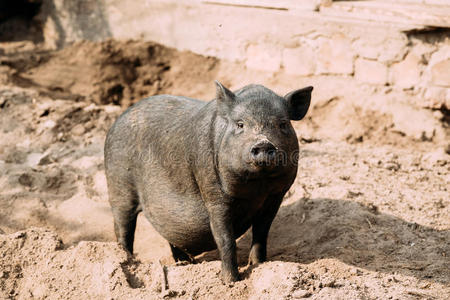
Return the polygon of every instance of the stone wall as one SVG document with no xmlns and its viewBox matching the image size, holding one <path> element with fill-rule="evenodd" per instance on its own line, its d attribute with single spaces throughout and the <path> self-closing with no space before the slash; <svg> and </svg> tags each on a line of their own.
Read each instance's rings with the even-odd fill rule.
<svg viewBox="0 0 450 300">
<path fill-rule="evenodd" d="M 352 2 L 340 1 L 329 5 L 331 1 L 313 1 L 317 5 L 306 5 L 307 1 L 279 1 L 276 7 L 270 7 L 270 1 L 189 1 L 161 0 L 157 1 L 143 0 L 126 1 L 112 0 L 45 0 L 41 17 L 44 24 L 46 41 L 50 46 L 57 47 L 80 39 L 101 40 L 107 38 L 152 40 L 173 47 L 244 64 L 247 68 L 269 73 L 283 72 L 293 76 L 319 76 L 334 75 L 353 78 L 357 84 L 376 86 L 387 86 L 418 96 L 416 106 L 437 109 L 450 109 L 450 5 L 434 0 L 424 5 L 417 0 L 389 1 L 385 0 Z M 230 3 L 243 3 L 248 6 L 227 5 Z M 259 2 L 267 6 L 259 7 Z"/>
</svg>

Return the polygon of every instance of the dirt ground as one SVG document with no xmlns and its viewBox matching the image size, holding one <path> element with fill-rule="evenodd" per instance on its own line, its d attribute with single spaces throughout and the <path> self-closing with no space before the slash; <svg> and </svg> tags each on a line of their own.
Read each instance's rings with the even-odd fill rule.
<svg viewBox="0 0 450 300">
<path fill-rule="evenodd" d="M 332 78 L 316 79 L 312 84 L 316 86 L 311 113 L 305 121 L 295 124 L 301 143 L 300 167 L 297 178 L 273 223 L 268 242 L 268 262 L 255 266 L 247 266 L 250 237 L 248 233 L 238 240 L 238 256 L 242 281 L 226 286 L 219 280 L 220 264 L 216 251 L 197 256 L 199 264 L 175 265 L 171 259 L 168 245 L 141 216 L 138 221 L 134 257 L 130 256 L 115 243 L 103 164 L 103 147 L 106 131 L 125 108 L 143 97 L 161 93 L 184 95 L 206 100 L 214 98 L 214 78 L 235 89 L 249 82 L 262 82 L 282 94 L 295 85 L 281 75 L 270 76 L 252 73 L 239 66 L 146 42 L 110 40 L 102 43 L 80 42 L 58 51 L 42 50 L 26 42 L 0 43 L 0 299 L 150 299 L 159 298 L 194 299 L 450 299 L 450 151 L 448 143 L 432 134 L 434 124 L 448 120 L 441 112 L 426 112 L 423 124 L 431 124 L 431 129 L 415 137 L 389 114 L 380 110 L 362 111 L 348 103 L 355 94 L 350 86 L 344 91 L 332 88 L 349 85 Z M 359 89 L 371 97 L 393 97 L 389 92 Z M 307 79 L 294 84 L 306 85 Z"/>
</svg>

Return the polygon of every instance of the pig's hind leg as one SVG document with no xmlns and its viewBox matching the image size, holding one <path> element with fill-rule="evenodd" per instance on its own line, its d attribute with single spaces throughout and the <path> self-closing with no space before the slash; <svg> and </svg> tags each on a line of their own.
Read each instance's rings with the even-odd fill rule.
<svg viewBox="0 0 450 300">
<path fill-rule="evenodd" d="M 111 204 L 114 221 L 114 229 L 117 241 L 121 245 L 132 254 L 133 252 L 133 247 L 137 216 L 140 211 L 138 197 L 136 192 L 128 186 L 110 185 L 109 190 L 109 200 Z"/>
</svg>

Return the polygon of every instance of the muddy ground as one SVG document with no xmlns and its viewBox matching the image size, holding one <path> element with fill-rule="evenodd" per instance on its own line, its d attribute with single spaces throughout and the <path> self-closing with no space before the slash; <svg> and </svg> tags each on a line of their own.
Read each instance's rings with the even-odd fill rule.
<svg viewBox="0 0 450 300">
<path fill-rule="evenodd" d="M 180 52 L 153 43 L 108 41 L 100 43 L 81 42 L 57 51 L 43 50 L 28 42 L 0 43 L 0 231 L 0 274 L 0 299 L 146 299 L 161 298 L 200 299 L 299 299 L 448 299 L 450 295 L 450 161 L 448 145 L 433 126 L 446 120 L 442 112 L 425 112 L 424 124 L 430 127 L 417 135 L 401 122 L 396 122 L 386 110 L 364 109 L 348 105 L 356 89 L 334 78 L 314 79 L 315 91 L 311 113 L 306 120 L 295 125 L 301 144 L 300 167 L 296 181 L 283 203 L 270 231 L 267 263 L 246 267 L 250 241 L 249 233 L 238 240 L 238 254 L 242 281 L 226 287 L 219 279 L 220 265 L 216 251 L 199 255 L 198 264 L 179 266 L 173 264 L 168 245 L 142 217 L 138 221 L 135 256 L 129 256 L 115 244 L 103 165 L 103 146 L 106 131 L 118 115 L 128 106 L 145 96 L 164 93 L 195 97 L 205 100 L 214 98 L 214 78 L 235 89 L 249 82 L 262 82 L 281 93 L 309 82 L 307 78 L 295 82 L 280 75 L 255 74 L 241 67 L 187 52 Z M 391 92 L 359 88 L 359 92 L 375 99 L 392 97 Z M 346 86 L 345 92 L 336 88 Z M 446 130 L 446 123 L 438 130 Z"/>
</svg>

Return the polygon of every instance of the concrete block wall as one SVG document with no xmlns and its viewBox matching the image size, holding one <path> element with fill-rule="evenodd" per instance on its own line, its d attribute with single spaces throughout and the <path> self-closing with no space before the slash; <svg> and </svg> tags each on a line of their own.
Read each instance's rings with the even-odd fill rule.
<svg viewBox="0 0 450 300">
<path fill-rule="evenodd" d="M 339 76 L 354 79 L 357 84 L 376 86 L 388 86 L 419 97 L 418 106 L 437 109 L 443 108 L 450 109 L 450 21 L 445 17 L 446 11 L 450 11 L 450 4 L 431 1 L 429 5 L 419 1 L 411 0 L 394 3 L 400 9 L 409 3 L 426 5 L 426 12 L 433 13 L 434 6 L 444 24 L 442 28 L 418 24 L 416 18 L 387 21 L 384 15 L 376 19 L 370 11 L 365 18 L 359 14 L 348 16 L 349 7 L 343 6 L 333 10 L 333 5 L 322 11 L 311 5 L 301 10 L 298 5 L 285 10 L 217 5 L 205 1 L 167 0 L 152 1 L 148 0 L 121 1 L 117 0 L 44 0 L 45 9 L 41 16 L 45 25 L 46 42 L 55 47 L 81 39 L 102 40 L 107 38 L 152 40 L 182 50 L 188 50 L 201 54 L 241 63 L 248 68 L 269 73 L 283 72 L 293 76 Z M 430 18 L 421 18 L 426 22 L 435 22 L 432 14 Z M 383 5 L 392 5 L 386 0 L 377 0 Z M 378 1 L 366 1 L 373 6 Z M 345 17 L 339 17 L 341 10 Z M 289 6 L 290 1 L 283 1 Z"/>
</svg>

